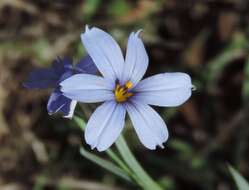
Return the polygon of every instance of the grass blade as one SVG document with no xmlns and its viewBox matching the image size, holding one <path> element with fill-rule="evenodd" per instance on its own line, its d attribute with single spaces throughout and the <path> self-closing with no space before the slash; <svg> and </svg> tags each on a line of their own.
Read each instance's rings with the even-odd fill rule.
<svg viewBox="0 0 249 190">
<path fill-rule="evenodd" d="M 119 158 L 119 156 L 110 149 L 109 148 L 106 152 L 107 155 L 127 174 L 132 177 L 135 178 L 133 173 L 132 172 L 129 168 L 121 158 Z M 81 129 L 83 132 L 85 129 L 86 125 L 85 121 L 81 118 L 77 116 L 74 116 L 73 120 L 75 121 L 75 122 Z"/>
<path fill-rule="evenodd" d="M 236 182 L 237 186 L 239 190 L 249 190 L 249 185 L 247 181 L 231 166 L 229 166 L 229 170 L 233 177 L 235 182 Z"/>
<path fill-rule="evenodd" d="M 136 174 L 137 178 L 137 183 L 141 185 L 144 189 L 149 190 L 162 190 L 162 188 L 149 176 L 136 159 L 129 148 L 125 140 L 122 135 L 121 135 L 117 141 L 116 142 L 116 146 L 122 157 L 126 163 L 135 174 Z"/>
<path fill-rule="evenodd" d="M 122 178 L 125 179 L 125 180 L 130 182 L 131 180 L 131 178 L 121 169 L 112 163 L 93 154 L 87 151 L 83 148 L 80 148 L 80 154 L 86 158 L 100 166 L 105 169 Z"/>
</svg>

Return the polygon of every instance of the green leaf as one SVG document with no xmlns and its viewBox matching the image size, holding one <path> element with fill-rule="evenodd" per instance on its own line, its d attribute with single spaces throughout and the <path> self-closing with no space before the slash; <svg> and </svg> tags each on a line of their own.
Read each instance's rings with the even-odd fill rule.
<svg viewBox="0 0 249 190">
<path fill-rule="evenodd" d="M 101 1 L 99 0 L 86 0 L 84 3 L 83 7 L 84 19 L 87 19 L 85 20 L 89 19 L 96 13 Z"/>
<path fill-rule="evenodd" d="M 121 136 L 116 143 L 116 145 L 123 159 L 123 160 L 110 149 L 106 150 L 107 155 L 116 163 L 120 166 L 119 167 L 115 165 L 111 162 L 103 159 L 89 152 L 82 148 L 80 150 L 81 155 L 82 155 L 88 159 L 104 168 L 109 171 L 127 180 L 128 181 L 132 181 L 133 178 L 137 183 L 139 185 L 145 190 L 162 190 L 162 188 L 155 182 L 150 177 L 144 170 L 142 167 L 135 158 L 126 143 L 122 136 Z M 86 126 L 86 125 L 85 121 L 81 118 L 77 116 L 74 116 L 73 119 L 78 126 L 84 131 Z"/>
<path fill-rule="evenodd" d="M 246 37 L 244 33 L 240 32 L 236 32 L 233 36 L 232 42 L 231 43 L 228 47 L 228 48 L 233 49 L 239 49 L 237 48 L 247 49 L 248 47 L 248 42 Z"/>
<path fill-rule="evenodd" d="M 213 82 L 218 77 L 225 67 L 228 64 L 232 61 L 244 55 L 245 51 L 242 49 L 235 49 L 227 48 L 224 52 L 220 54 L 214 59 L 210 62 L 208 64 L 208 71 L 205 70 L 208 81 Z M 207 76 L 207 71 L 208 73 L 208 75 Z"/>
<path fill-rule="evenodd" d="M 78 126 L 79 126 L 82 131 L 84 131 L 86 126 L 86 125 L 85 121 L 81 118 L 77 116 L 74 116 L 73 119 Z"/>
<path fill-rule="evenodd" d="M 161 184 L 164 189 L 175 189 L 176 187 L 175 181 L 170 177 L 168 176 L 164 176 L 164 177 L 160 179 L 159 183 Z"/>
<path fill-rule="evenodd" d="M 249 190 L 249 185 L 247 181 L 231 166 L 229 166 L 230 173 L 231 173 L 236 183 L 239 190 Z"/>
<path fill-rule="evenodd" d="M 83 148 L 80 148 L 80 151 L 81 155 L 93 162 L 97 164 L 103 168 L 124 179 L 128 181 L 131 181 L 131 178 L 121 169 L 112 163 L 93 154 L 87 151 Z"/>
<path fill-rule="evenodd" d="M 225 48 L 223 52 L 218 55 L 212 60 L 208 63 L 207 62 L 207 67 L 202 74 L 205 79 L 207 80 L 208 84 L 208 89 L 212 88 L 212 87 L 216 82 L 218 78 L 223 71 L 226 66 L 234 60 L 235 60 L 242 57 L 246 54 L 247 50 L 247 42 L 242 34 L 235 34 L 230 44 Z"/>
<path fill-rule="evenodd" d="M 123 170 L 130 176 L 132 177 L 134 175 L 127 165 L 123 162 L 121 158 L 110 149 L 109 149 L 107 150 L 106 151 L 107 155 Z M 86 125 L 85 121 L 81 118 L 77 116 L 74 116 L 73 119 L 75 122 L 81 129 L 83 132 L 85 129 Z"/>
<path fill-rule="evenodd" d="M 249 55 L 245 64 L 244 73 L 244 77 L 245 75 L 244 79 L 242 91 L 243 98 L 246 100 L 249 98 Z"/>
<path fill-rule="evenodd" d="M 34 186 L 33 186 L 32 190 L 43 190 L 45 187 L 45 177 L 41 176 L 38 176 L 35 180 Z"/>
<path fill-rule="evenodd" d="M 126 163 L 135 174 L 136 174 L 137 178 L 136 180 L 138 184 L 142 186 L 145 190 L 162 190 L 162 189 L 146 172 L 136 159 L 129 148 L 125 140 L 122 135 L 121 135 L 116 142 L 116 146 L 122 157 Z"/>
<path fill-rule="evenodd" d="M 115 17 L 123 16 L 123 15 L 127 14 L 127 12 L 131 9 L 130 6 L 127 1 L 123 0 L 114 0 L 110 5 L 108 10 L 109 14 Z"/>
<path fill-rule="evenodd" d="M 132 177 L 134 178 L 134 175 L 130 169 L 123 161 L 123 160 L 120 159 L 118 155 L 117 157 L 117 153 L 116 155 L 111 149 L 107 149 L 109 150 L 106 150 L 107 155 L 117 164 L 128 174 Z"/>
<path fill-rule="evenodd" d="M 128 173 L 132 174 L 132 173 L 126 164 L 120 159 L 118 155 L 114 153 L 111 149 L 108 149 L 106 152 L 109 157 L 116 163 L 124 170 Z M 77 116 L 74 116 L 73 119 L 76 123 L 82 130 L 83 132 L 85 129 L 86 125 L 85 121 L 81 118 Z"/>
</svg>

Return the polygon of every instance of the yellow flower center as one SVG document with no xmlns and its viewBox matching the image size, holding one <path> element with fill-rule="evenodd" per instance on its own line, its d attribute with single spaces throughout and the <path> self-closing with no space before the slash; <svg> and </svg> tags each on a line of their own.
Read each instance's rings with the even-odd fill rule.
<svg viewBox="0 0 249 190">
<path fill-rule="evenodd" d="M 117 83 L 115 89 L 115 91 L 114 92 L 116 101 L 120 103 L 123 102 L 128 101 L 126 100 L 134 94 L 130 92 L 129 93 L 129 89 L 131 89 L 133 85 L 131 81 L 129 81 L 123 86 L 119 86 L 121 85 Z"/>
</svg>

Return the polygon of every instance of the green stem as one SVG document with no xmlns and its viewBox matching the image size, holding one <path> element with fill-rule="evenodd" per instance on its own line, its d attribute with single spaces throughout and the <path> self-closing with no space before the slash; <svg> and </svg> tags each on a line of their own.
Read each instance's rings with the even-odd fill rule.
<svg viewBox="0 0 249 190">
<path fill-rule="evenodd" d="M 87 151 L 82 147 L 80 149 L 80 154 L 89 160 L 97 164 L 107 170 L 124 179 L 130 182 L 132 181 L 130 176 L 123 171 L 122 169 L 115 165 L 111 162 L 95 155 L 94 154 Z"/>
<path fill-rule="evenodd" d="M 163 188 L 158 185 L 146 172 L 136 159 L 129 148 L 122 134 L 116 142 L 116 146 L 122 157 L 126 163 L 136 175 L 138 179 L 137 181 L 142 188 L 146 190 L 163 190 Z"/>
<path fill-rule="evenodd" d="M 106 149 L 106 154 L 121 168 L 128 174 L 126 175 L 129 175 L 133 180 L 137 181 L 137 177 L 126 164 L 120 157 L 119 159 L 119 156 L 110 149 L 108 149 L 107 151 Z M 81 117 L 75 115 L 73 118 L 73 119 L 80 129 L 83 131 L 85 130 L 86 124 L 82 118 L 81 120 Z M 88 157 L 87 157 L 88 159 L 90 158 Z M 78 114 L 79 116 L 79 113 Z"/>
<path fill-rule="evenodd" d="M 107 155 L 115 162 L 119 165 L 119 167 L 123 169 L 123 171 L 127 173 L 133 180 L 145 190 L 163 190 L 146 172 L 136 159 L 134 155 L 133 155 L 126 142 L 122 135 L 121 135 L 115 144 L 123 160 L 122 160 L 110 149 L 106 150 Z M 76 116 L 74 116 L 74 120 L 83 131 L 85 130 L 85 122 L 80 117 Z"/>
<path fill-rule="evenodd" d="M 107 155 L 117 164 L 129 175 L 134 179 L 136 178 L 133 173 L 130 169 L 126 164 L 127 163 L 122 162 L 124 161 L 122 160 L 110 149 L 109 149 L 107 150 L 106 151 Z"/>
</svg>

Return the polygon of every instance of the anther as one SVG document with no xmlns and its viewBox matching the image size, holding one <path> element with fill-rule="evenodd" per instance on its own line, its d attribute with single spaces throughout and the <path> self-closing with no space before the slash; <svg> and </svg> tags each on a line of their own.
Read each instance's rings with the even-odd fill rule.
<svg viewBox="0 0 249 190">
<path fill-rule="evenodd" d="M 130 97 L 134 94 L 130 92 L 129 93 L 129 89 L 134 85 L 129 81 L 127 83 L 126 82 L 124 86 L 119 86 L 121 85 L 117 82 L 119 81 L 116 81 L 116 85 L 115 90 L 114 92 L 116 101 L 120 103 L 121 102 L 127 101 L 129 97 Z"/>
</svg>

